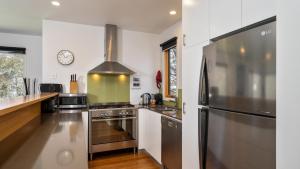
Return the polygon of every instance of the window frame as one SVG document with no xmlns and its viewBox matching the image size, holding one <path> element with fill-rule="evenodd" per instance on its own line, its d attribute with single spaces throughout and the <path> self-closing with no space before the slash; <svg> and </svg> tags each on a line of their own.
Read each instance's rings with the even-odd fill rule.
<svg viewBox="0 0 300 169">
<path fill-rule="evenodd" d="M 173 99 L 177 98 L 177 79 L 176 82 L 176 93 L 175 95 L 171 95 L 170 88 L 170 50 L 174 48 L 175 48 L 176 52 L 175 56 L 176 58 L 176 79 L 177 77 L 177 49 L 177 45 L 174 45 L 168 48 L 163 51 L 164 53 L 164 67 L 165 71 L 164 76 L 164 94 L 165 98 Z"/>
</svg>

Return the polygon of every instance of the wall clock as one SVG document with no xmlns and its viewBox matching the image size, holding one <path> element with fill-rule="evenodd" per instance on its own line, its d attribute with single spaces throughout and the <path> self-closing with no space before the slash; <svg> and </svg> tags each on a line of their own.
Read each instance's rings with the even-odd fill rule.
<svg viewBox="0 0 300 169">
<path fill-rule="evenodd" d="M 71 51 L 67 50 L 61 50 L 57 55 L 57 59 L 60 64 L 65 65 L 69 65 L 73 63 L 75 58 L 74 57 L 73 53 Z"/>
</svg>

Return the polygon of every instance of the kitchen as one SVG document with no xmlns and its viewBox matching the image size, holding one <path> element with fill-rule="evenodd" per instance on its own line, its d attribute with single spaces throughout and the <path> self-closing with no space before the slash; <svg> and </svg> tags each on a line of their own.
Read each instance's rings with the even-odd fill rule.
<svg viewBox="0 0 300 169">
<path fill-rule="evenodd" d="M 0 168 L 152 168 L 215 169 L 281 168 L 298 169 L 300 165 L 298 161 L 300 136 L 294 130 L 299 128 L 297 108 L 297 99 L 299 95 L 297 89 L 298 79 L 289 75 L 299 70 L 297 52 L 297 40 L 300 23 L 294 18 L 300 15 L 295 6 L 300 6 L 299 2 L 292 0 L 266 0 L 262 1 L 234 0 L 225 1 L 215 0 L 167 0 L 161 1 L 155 0 L 139 2 L 130 0 L 124 1 L 92 1 L 88 3 L 80 0 L 73 2 L 66 1 L 20 2 L 13 0 L 1 2 L 0 46 L 1 62 L 0 76 L 1 80 L 0 125 Z M 18 69 L 14 75 L 19 79 L 9 87 L 2 78 L 8 78 L 7 73 Z M 256 37 L 255 30 L 268 39 L 264 41 Z M 13 67 L 3 64 L 15 57 Z M 224 113 L 227 109 L 231 113 Z"/>
</svg>

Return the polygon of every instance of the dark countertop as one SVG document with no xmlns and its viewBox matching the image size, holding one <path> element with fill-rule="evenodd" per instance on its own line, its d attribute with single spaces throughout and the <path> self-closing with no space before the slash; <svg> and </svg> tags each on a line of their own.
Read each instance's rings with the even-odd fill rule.
<svg viewBox="0 0 300 169">
<path fill-rule="evenodd" d="M 85 133 L 85 123 L 83 123 L 83 119 L 85 119 L 88 113 L 84 113 L 64 114 L 60 113 L 48 114 L 42 114 L 41 118 L 42 118 L 40 126 L 35 129 L 33 133 L 0 167 L 4 169 L 76 169 L 88 169 L 88 162 L 86 138 L 87 138 L 87 133 Z"/>
<path fill-rule="evenodd" d="M 141 105 L 137 105 L 138 108 L 143 108 L 159 113 L 168 117 L 175 118 L 173 119 L 180 121 L 181 123 L 182 119 L 182 111 L 183 110 L 172 107 L 170 107 L 162 105 L 147 105 L 149 106 Z"/>
</svg>

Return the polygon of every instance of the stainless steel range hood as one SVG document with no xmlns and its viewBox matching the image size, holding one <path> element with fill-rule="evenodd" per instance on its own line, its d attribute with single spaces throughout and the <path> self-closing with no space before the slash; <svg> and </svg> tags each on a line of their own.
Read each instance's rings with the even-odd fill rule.
<svg viewBox="0 0 300 169">
<path fill-rule="evenodd" d="M 94 68 L 87 73 L 92 74 L 122 74 L 129 75 L 134 74 L 134 72 L 126 67 L 119 63 L 118 62 L 118 57 L 117 38 L 117 26 L 115 25 L 108 24 L 106 25 L 105 26 L 105 62 Z"/>
</svg>

